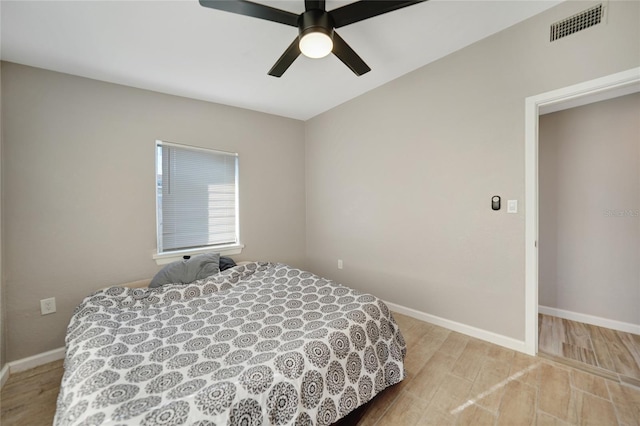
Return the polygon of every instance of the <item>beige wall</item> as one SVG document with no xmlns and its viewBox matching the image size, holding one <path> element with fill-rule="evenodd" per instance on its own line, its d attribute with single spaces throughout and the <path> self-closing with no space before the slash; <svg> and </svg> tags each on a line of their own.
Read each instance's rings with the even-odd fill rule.
<svg viewBox="0 0 640 426">
<path fill-rule="evenodd" d="M 73 309 L 88 293 L 103 286 L 151 277 L 159 268 L 151 258 L 156 246 L 155 217 L 155 169 L 154 144 L 156 139 L 238 152 L 240 160 L 240 214 L 241 238 L 246 247 L 239 259 L 280 261 L 301 267 L 305 267 L 304 126 L 300 121 L 219 105 L 115 85 L 10 63 L 2 63 L 2 79 L 4 148 L 3 159 L 6 287 L 4 295 L 8 310 L 7 359 L 11 361 L 63 346 L 66 327 Z M 56 296 L 58 313 L 41 317 L 39 299 Z"/>
<path fill-rule="evenodd" d="M 582 10 L 595 3 L 569 2 L 561 5 L 400 78 L 306 122 L 307 230 L 307 260 L 309 269 L 406 307 L 522 341 L 525 334 L 524 174 L 524 98 L 640 65 L 640 2 L 609 2 L 608 22 L 552 43 L 548 41 L 550 24 Z M 489 208 L 492 195 L 502 195 L 504 208 L 496 213 Z M 519 214 L 506 214 L 506 199 L 519 200 Z M 336 268 L 338 257 L 344 260 L 344 270 Z M 425 40 L 427 47 L 438 40 Z"/>
<path fill-rule="evenodd" d="M 539 273 L 540 305 L 640 325 L 640 93 L 618 98 L 541 116 L 539 123 L 539 194 L 540 204 L 539 227 L 540 254 Z"/>
</svg>

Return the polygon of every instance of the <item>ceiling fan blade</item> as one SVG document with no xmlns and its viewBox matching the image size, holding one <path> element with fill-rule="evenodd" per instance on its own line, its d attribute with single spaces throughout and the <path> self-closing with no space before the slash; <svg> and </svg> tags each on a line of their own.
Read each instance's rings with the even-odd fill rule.
<svg viewBox="0 0 640 426">
<path fill-rule="evenodd" d="M 427 0 L 405 0 L 397 1 L 375 0 L 361 0 L 330 11 L 329 13 L 333 19 L 335 24 L 334 27 L 337 28 L 357 22 L 386 13 L 396 10 L 422 2 Z"/>
<path fill-rule="evenodd" d="M 305 9 L 306 11 L 316 9 L 322 10 L 326 10 L 325 0 L 305 0 Z"/>
<path fill-rule="evenodd" d="M 276 77 L 281 77 L 284 73 L 291 65 L 300 54 L 299 43 L 299 39 L 296 37 L 292 43 L 285 51 L 282 55 L 277 61 L 268 73 L 270 75 Z"/>
<path fill-rule="evenodd" d="M 214 9 L 276 22 L 291 26 L 298 27 L 298 15 L 294 14 L 290 12 L 270 7 L 265 5 L 244 0 L 198 0 L 202 6 Z"/>
<path fill-rule="evenodd" d="M 333 48 L 332 52 L 348 67 L 357 75 L 360 76 L 372 70 L 339 35 L 334 30 L 333 37 Z"/>
</svg>

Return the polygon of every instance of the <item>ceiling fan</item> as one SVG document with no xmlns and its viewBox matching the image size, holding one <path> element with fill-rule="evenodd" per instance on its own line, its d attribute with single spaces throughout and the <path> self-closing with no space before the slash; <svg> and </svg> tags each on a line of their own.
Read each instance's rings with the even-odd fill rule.
<svg viewBox="0 0 640 426">
<path fill-rule="evenodd" d="M 358 76 L 365 74 L 371 70 L 367 65 L 343 39 L 336 33 L 335 29 L 408 6 L 422 2 L 427 0 L 399 0 L 395 1 L 373 0 L 360 0 L 335 9 L 330 11 L 326 11 L 325 0 L 305 0 L 305 11 L 299 15 L 262 4 L 244 0 L 198 0 L 202 6 L 280 23 L 298 28 L 299 34 L 267 74 L 280 78 L 301 53 L 310 58 L 322 58 L 331 53 L 335 55 Z"/>
</svg>

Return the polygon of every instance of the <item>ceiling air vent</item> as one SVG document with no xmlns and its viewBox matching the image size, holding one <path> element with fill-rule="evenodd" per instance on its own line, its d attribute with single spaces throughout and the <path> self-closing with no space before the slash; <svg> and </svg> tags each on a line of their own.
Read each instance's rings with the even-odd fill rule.
<svg viewBox="0 0 640 426">
<path fill-rule="evenodd" d="M 552 24 L 550 30 L 550 41 L 554 41 L 587 28 L 598 24 L 602 22 L 604 11 L 603 3 L 590 8 L 584 11 Z"/>
</svg>

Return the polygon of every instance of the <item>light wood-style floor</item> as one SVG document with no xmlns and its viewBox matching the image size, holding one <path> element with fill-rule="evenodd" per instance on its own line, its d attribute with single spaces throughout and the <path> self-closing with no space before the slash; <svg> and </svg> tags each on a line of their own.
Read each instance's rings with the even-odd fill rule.
<svg viewBox="0 0 640 426">
<path fill-rule="evenodd" d="M 571 365 L 617 381 L 633 385 L 640 388 L 640 335 L 633 334 L 540 314 L 539 319 L 539 352 L 550 357 L 558 362 L 567 363 Z"/>
<path fill-rule="evenodd" d="M 359 426 L 382 425 L 510 425 L 640 425 L 640 389 L 579 370 L 546 358 L 528 356 L 398 314 L 394 314 L 407 341 L 408 351 L 405 365 L 408 376 L 402 383 L 386 390 L 367 406 L 361 416 L 355 417 Z M 51 425 L 63 364 L 59 361 L 29 371 L 11 376 L 1 392 L 1 426 L 24 425 Z"/>
<path fill-rule="evenodd" d="M 29 370 L 11 375 L 0 392 L 0 425 L 5 426 L 29 426 L 52 425 L 56 407 L 56 402 L 63 373 L 63 361 L 59 360 Z"/>
</svg>

